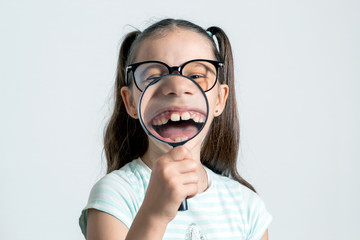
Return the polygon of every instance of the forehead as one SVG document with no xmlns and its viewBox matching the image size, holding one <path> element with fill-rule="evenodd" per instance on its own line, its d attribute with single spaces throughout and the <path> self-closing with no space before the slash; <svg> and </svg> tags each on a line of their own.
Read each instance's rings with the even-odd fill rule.
<svg viewBox="0 0 360 240">
<path fill-rule="evenodd" d="M 155 60 L 164 62 L 171 66 L 178 66 L 187 61 L 194 59 L 205 59 L 216 60 L 213 52 L 213 48 L 209 39 L 198 33 L 193 31 L 179 28 L 174 28 L 176 29 L 169 30 L 157 35 L 144 39 L 139 45 L 135 52 L 134 62 L 138 62 Z"/>
</svg>

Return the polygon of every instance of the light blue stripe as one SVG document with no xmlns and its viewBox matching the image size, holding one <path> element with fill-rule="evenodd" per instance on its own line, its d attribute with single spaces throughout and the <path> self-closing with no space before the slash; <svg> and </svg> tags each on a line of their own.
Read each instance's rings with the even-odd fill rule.
<svg viewBox="0 0 360 240">
<path fill-rule="evenodd" d="M 207 191 L 188 200 L 189 210 L 185 212 L 179 212 L 173 221 L 169 224 L 163 239 L 184 239 L 187 230 L 190 224 L 195 223 L 208 238 L 225 235 L 223 239 L 234 239 L 229 236 L 242 236 L 238 239 L 246 239 L 249 237 L 259 235 L 266 230 L 272 219 L 266 210 L 264 204 L 256 193 L 235 181 L 225 177 L 210 173 L 209 176 L 213 184 Z M 109 213 L 117 218 L 129 227 L 139 208 L 144 198 L 150 177 L 150 171 L 147 169 L 136 160 L 126 165 L 121 169 L 109 174 L 100 180 L 94 187 L 91 192 L 88 203 L 80 219 L 82 228 L 86 227 L 86 209 L 93 208 Z M 169 237 L 179 233 L 181 237 Z"/>
</svg>

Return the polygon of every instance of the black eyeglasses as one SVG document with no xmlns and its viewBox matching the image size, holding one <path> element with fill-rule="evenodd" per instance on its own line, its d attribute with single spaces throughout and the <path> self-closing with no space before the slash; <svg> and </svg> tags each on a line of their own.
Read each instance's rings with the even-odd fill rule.
<svg viewBox="0 0 360 240">
<path fill-rule="evenodd" d="M 191 78 L 198 83 L 205 92 L 211 90 L 215 85 L 217 81 L 218 77 L 219 68 L 223 67 L 223 63 L 218 61 L 202 59 L 196 59 L 187 62 L 180 66 L 175 66 L 171 67 L 164 63 L 159 61 L 148 61 L 136 63 L 127 66 L 126 71 L 126 77 L 125 81 L 126 85 L 129 85 L 128 77 L 130 70 L 133 74 L 133 78 L 136 86 L 142 92 L 148 84 L 155 80 L 164 75 L 171 74 L 179 74 Z"/>
</svg>

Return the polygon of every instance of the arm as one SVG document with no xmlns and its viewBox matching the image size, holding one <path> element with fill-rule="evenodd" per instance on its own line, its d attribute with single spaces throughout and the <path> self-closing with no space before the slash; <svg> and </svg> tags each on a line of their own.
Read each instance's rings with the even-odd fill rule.
<svg viewBox="0 0 360 240">
<path fill-rule="evenodd" d="M 167 225 L 166 223 L 162 223 L 153 219 L 148 218 L 146 214 L 145 214 L 140 210 L 131 226 L 130 231 L 126 225 L 119 220 L 113 216 L 104 212 L 97 210 L 93 209 L 89 209 L 88 212 L 87 237 L 88 240 L 109 240 L 138 239 L 140 240 L 145 239 L 162 239 L 164 233 Z"/>
<path fill-rule="evenodd" d="M 260 240 L 268 240 L 268 230 L 266 230 L 264 234 Z"/>
<path fill-rule="evenodd" d="M 87 232 L 87 240 L 102 240 L 109 239 L 107 240 L 118 239 L 125 239 L 128 232 L 128 228 L 122 222 L 111 215 L 101 211 L 93 209 L 88 209 Z"/>
</svg>

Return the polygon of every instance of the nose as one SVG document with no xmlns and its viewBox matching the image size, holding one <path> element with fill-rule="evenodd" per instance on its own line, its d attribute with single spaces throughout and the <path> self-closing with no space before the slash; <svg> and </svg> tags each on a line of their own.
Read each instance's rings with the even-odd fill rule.
<svg viewBox="0 0 360 240">
<path fill-rule="evenodd" d="M 194 95 L 197 86 L 192 81 L 185 77 L 180 75 L 168 75 L 161 80 L 162 84 L 161 89 L 163 94 L 167 96 L 175 96 L 190 95 Z"/>
</svg>

